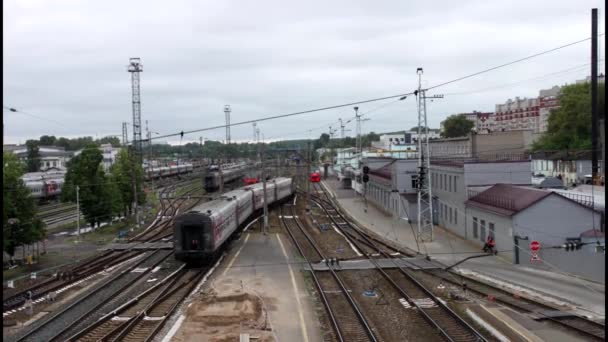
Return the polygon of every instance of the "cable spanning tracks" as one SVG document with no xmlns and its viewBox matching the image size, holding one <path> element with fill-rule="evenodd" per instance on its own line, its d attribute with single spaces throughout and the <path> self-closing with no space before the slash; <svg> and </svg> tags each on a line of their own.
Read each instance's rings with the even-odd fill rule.
<svg viewBox="0 0 608 342">
<path fill-rule="evenodd" d="M 185 269 L 183 264 L 179 269 L 155 285 L 115 310 L 101 318 L 92 325 L 71 336 L 67 341 L 150 341 L 163 326 L 168 318 L 209 269 Z"/>
<path fill-rule="evenodd" d="M 173 251 L 161 250 L 156 250 L 152 252 L 146 252 L 144 257 L 130 265 L 126 269 L 111 276 L 79 296 L 60 310 L 40 319 L 13 336 L 5 337 L 5 340 L 14 341 L 62 341 L 66 339 L 61 337 L 76 325 L 87 319 L 101 307 L 119 297 L 128 289 L 151 270 L 173 254 Z"/>
<path fill-rule="evenodd" d="M 31 300 L 36 300 L 51 292 L 65 287 L 79 280 L 87 277 L 101 271 L 106 268 L 113 266 L 131 258 L 140 253 L 140 251 L 106 251 L 104 253 L 90 257 L 69 268 L 57 272 L 56 276 L 42 280 L 30 286 L 20 290 L 12 292 L 9 290 L 3 292 L 3 314 L 23 305 L 31 292 Z"/>
<path fill-rule="evenodd" d="M 516 296 L 512 293 L 508 291 L 467 276 L 449 271 L 434 269 L 427 269 L 414 272 L 420 272 L 425 273 L 438 278 L 459 287 L 462 285 L 456 277 L 461 279 L 467 283 L 467 290 L 475 293 L 483 297 L 492 297 L 494 301 L 510 307 L 520 312 L 534 315 L 537 320 L 546 320 L 596 340 L 605 340 L 605 325 L 577 315 L 551 316 L 543 313 L 550 311 L 560 311 L 561 309 L 555 306 L 519 296 Z M 368 241 L 372 240 L 377 248 L 383 248 L 387 251 L 392 251 L 407 256 L 412 257 L 417 256 L 415 252 L 402 249 L 388 244 L 380 239 L 378 239 L 350 224 L 350 229 L 342 231 L 349 237 L 361 242 L 361 236 L 366 236 Z M 322 193 L 323 197 L 313 194 L 312 197 L 317 199 L 317 202 L 322 202 L 327 206 L 332 207 L 337 214 L 333 215 L 340 218 L 345 222 L 349 222 L 341 212 L 335 211 L 336 207 L 326 191 L 321 186 L 317 193 Z M 368 247 L 373 244 L 362 242 Z"/>
<path fill-rule="evenodd" d="M 326 309 L 337 339 L 339 341 L 377 341 L 375 334 L 365 318 L 361 310 L 351 295 L 349 291 L 332 266 L 329 267 L 332 278 L 324 277 L 322 278 L 317 276 L 312 266 L 310 259 L 315 256 L 306 253 L 302 247 L 301 242 L 305 241 L 316 253 L 316 258 L 325 259 L 323 252 L 319 249 L 315 241 L 309 235 L 302 226 L 297 217 L 293 206 L 291 206 L 291 219 L 286 218 L 282 211 L 285 205 L 280 207 L 281 213 L 281 219 L 286 229 L 300 253 L 306 260 L 310 267 L 312 276 L 321 298 Z M 297 234 L 300 238 L 296 238 Z"/>
<path fill-rule="evenodd" d="M 382 275 L 404 298 L 411 307 L 417 308 L 423 318 L 443 336 L 447 341 L 487 341 L 484 337 L 436 296 L 425 286 L 421 283 L 405 268 L 396 266 L 396 271 L 385 271 L 374 259 L 370 253 L 364 254 Z M 359 230 L 354 228 L 351 224 L 337 209 L 332 202 L 314 195 L 313 201 L 323 210 L 333 223 L 353 245 L 360 249 L 374 247 L 377 255 L 387 259 L 396 258 L 387 252 L 385 248 L 379 246 L 365 234 L 361 234 Z M 361 241 L 365 241 L 364 245 Z"/>
</svg>

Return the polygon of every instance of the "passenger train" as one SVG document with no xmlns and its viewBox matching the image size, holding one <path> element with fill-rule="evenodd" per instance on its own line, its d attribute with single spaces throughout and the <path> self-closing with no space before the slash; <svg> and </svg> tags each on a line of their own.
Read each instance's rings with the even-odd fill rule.
<svg viewBox="0 0 608 342">
<path fill-rule="evenodd" d="M 236 232 L 255 216 L 254 213 L 262 211 L 264 203 L 264 195 L 263 184 L 259 183 L 247 186 L 225 193 L 218 199 L 204 203 L 177 217 L 174 224 L 174 243 L 175 259 L 191 263 L 203 263 L 213 257 L 229 239 Z M 286 200 L 295 193 L 295 183 L 291 178 L 279 177 L 268 181 L 266 185 L 266 196 L 268 205 L 274 204 Z"/>
<path fill-rule="evenodd" d="M 60 195 L 63 187 L 65 175 L 66 172 L 61 170 L 52 170 L 44 172 L 25 173 L 21 178 L 26 186 L 29 190 L 32 198 L 43 201 L 55 198 Z"/>
<path fill-rule="evenodd" d="M 185 164 L 176 165 L 161 167 L 148 167 L 144 169 L 145 176 L 145 180 L 150 180 L 159 178 L 163 177 L 167 177 L 185 174 L 193 172 L 193 164 L 189 163 L 183 163 Z"/>
<path fill-rule="evenodd" d="M 241 179 L 251 167 L 251 166 L 246 163 L 237 163 L 239 164 L 226 165 L 222 166 L 220 175 L 220 167 L 216 165 L 212 165 L 208 167 L 204 180 L 205 190 L 208 192 L 212 192 L 217 190 L 220 186 L 221 181 L 223 178 L 223 183 L 225 184 Z"/>
</svg>

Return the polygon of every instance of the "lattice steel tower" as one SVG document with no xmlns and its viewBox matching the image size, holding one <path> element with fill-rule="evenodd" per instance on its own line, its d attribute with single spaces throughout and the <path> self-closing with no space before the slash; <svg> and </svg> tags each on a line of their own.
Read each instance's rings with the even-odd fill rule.
<svg viewBox="0 0 608 342">
<path fill-rule="evenodd" d="M 226 121 L 226 144 L 230 144 L 231 140 L 230 131 L 230 114 L 231 112 L 230 105 L 225 105 L 224 108 L 225 117 Z"/>
<path fill-rule="evenodd" d="M 417 143 L 418 161 L 418 184 L 417 198 L 418 210 L 417 214 L 418 230 L 418 235 L 417 237 L 419 241 L 433 241 L 433 212 L 431 186 L 431 181 L 429 176 L 430 164 L 430 157 L 428 141 L 428 128 L 426 110 L 426 104 L 425 89 L 422 89 L 421 81 L 423 69 L 418 67 L 417 72 L 419 79 L 419 86 L 416 94 L 418 102 L 418 139 Z"/>
<path fill-rule="evenodd" d="M 132 100 L 133 122 L 133 147 L 138 156 L 141 157 L 142 141 L 141 109 L 140 94 L 140 75 L 139 73 L 143 71 L 143 67 L 140 63 L 140 58 L 130 58 L 128 70 L 131 74 L 132 86 Z"/>
</svg>

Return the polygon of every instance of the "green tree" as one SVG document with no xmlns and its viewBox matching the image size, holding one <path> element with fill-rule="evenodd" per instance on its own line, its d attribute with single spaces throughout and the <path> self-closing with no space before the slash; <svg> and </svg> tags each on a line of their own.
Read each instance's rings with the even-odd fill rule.
<svg viewBox="0 0 608 342">
<path fill-rule="evenodd" d="M 95 144 L 91 144 L 86 146 L 82 152 L 77 156 L 73 157 L 68 164 L 68 170 L 66 174 L 64 186 L 62 190 L 62 200 L 76 202 L 76 186 L 79 187 L 80 208 L 84 215 L 87 222 L 93 227 L 105 220 L 111 219 L 112 215 L 111 193 L 106 188 L 107 183 L 105 175 L 101 164 L 103 157 L 101 152 Z"/>
<path fill-rule="evenodd" d="M 552 111 L 549 116 L 548 123 L 548 129 L 532 147 L 533 150 L 555 150 L 578 149 L 591 149 L 591 90 L 590 83 L 583 83 L 581 84 L 574 84 L 562 87 L 560 92 L 559 99 L 560 107 Z M 604 104 L 604 84 L 598 85 L 598 104 Z M 598 117 L 604 118 L 605 109 L 598 105 Z"/>
<path fill-rule="evenodd" d="M 54 136 L 42 135 L 39 140 L 41 146 L 53 146 L 57 142 L 57 138 Z"/>
<path fill-rule="evenodd" d="M 466 136 L 470 133 L 472 128 L 474 127 L 474 123 L 461 114 L 451 115 L 443 122 L 444 130 L 442 133 L 442 137 L 447 138 L 461 137 Z"/>
<path fill-rule="evenodd" d="M 15 248 L 20 245 L 30 244 L 39 241 L 45 237 L 45 233 L 44 226 L 41 220 L 35 218 L 36 208 L 34 199 L 31 197 L 30 192 L 20 177 L 23 175 L 24 169 L 23 165 L 13 153 L 3 152 L 3 250 L 8 253 L 11 257 L 14 256 Z M 10 219 L 15 219 L 13 224 L 8 224 Z"/>
<path fill-rule="evenodd" d="M 124 213 L 125 215 L 132 211 L 132 205 L 134 201 L 134 196 L 133 179 L 136 178 L 137 182 L 138 200 L 138 204 L 143 204 L 145 201 L 145 194 L 143 191 L 143 168 L 134 168 L 128 152 L 126 149 L 121 149 L 118 154 L 115 162 L 111 169 L 111 175 L 112 183 L 116 185 L 114 195 L 115 196 L 120 198 L 113 199 L 112 206 L 114 212 L 119 205 L 122 206 L 120 212 Z"/>
<path fill-rule="evenodd" d="M 114 136 L 106 136 L 108 137 L 104 137 L 98 140 L 96 140 L 96 143 L 100 145 L 109 143 L 113 146 L 111 147 L 120 147 L 121 145 L 120 140 L 118 137 Z"/>
<path fill-rule="evenodd" d="M 26 140 L 27 156 L 27 172 L 34 172 L 39 171 L 40 167 L 40 163 L 39 142 L 36 140 Z"/>
</svg>

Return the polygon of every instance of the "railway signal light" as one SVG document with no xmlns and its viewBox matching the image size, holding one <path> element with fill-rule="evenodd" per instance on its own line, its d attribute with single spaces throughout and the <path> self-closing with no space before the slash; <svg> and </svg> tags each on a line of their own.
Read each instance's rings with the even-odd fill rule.
<svg viewBox="0 0 608 342">
<path fill-rule="evenodd" d="M 579 242 L 568 242 L 561 246 L 567 251 L 569 251 L 580 250 L 583 244 Z"/>
<path fill-rule="evenodd" d="M 369 176 L 368 174 L 364 174 L 362 179 L 364 183 L 367 183 L 369 180 Z"/>
<path fill-rule="evenodd" d="M 363 168 L 363 172 L 364 174 L 368 174 L 370 170 L 371 169 L 367 166 L 364 166 Z"/>
</svg>

